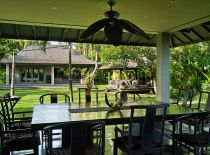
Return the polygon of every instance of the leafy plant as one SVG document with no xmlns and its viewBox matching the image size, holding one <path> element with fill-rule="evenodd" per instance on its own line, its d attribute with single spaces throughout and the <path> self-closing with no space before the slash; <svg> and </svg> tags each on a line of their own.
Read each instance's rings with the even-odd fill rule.
<svg viewBox="0 0 210 155">
<path fill-rule="evenodd" d="M 92 71 L 88 71 L 86 74 L 85 79 L 85 84 L 87 88 L 92 88 L 93 84 L 93 76 L 91 72 Z"/>
</svg>

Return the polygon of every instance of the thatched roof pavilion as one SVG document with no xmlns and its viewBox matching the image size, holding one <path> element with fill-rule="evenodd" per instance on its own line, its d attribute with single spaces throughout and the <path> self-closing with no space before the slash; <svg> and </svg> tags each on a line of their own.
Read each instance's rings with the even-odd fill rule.
<svg viewBox="0 0 210 155">
<path fill-rule="evenodd" d="M 51 64 L 58 65 L 68 65 L 69 63 L 69 49 L 64 46 L 52 45 L 47 46 L 46 51 L 46 52 L 40 49 L 38 45 L 32 44 L 34 45 L 29 46 L 18 53 L 15 57 L 15 63 L 18 64 L 37 64 L 47 65 Z M 95 65 L 95 62 L 86 58 L 86 57 L 80 54 L 75 50 L 74 49 L 71 51 L 72 57 L 72 66 L 75 67 L 90 67 Z M 12 58 L 8 58 L 10 59 L 4 59 L 0 61 L 0 64 L 11 64 L 12 62 Z"/>
</svg>

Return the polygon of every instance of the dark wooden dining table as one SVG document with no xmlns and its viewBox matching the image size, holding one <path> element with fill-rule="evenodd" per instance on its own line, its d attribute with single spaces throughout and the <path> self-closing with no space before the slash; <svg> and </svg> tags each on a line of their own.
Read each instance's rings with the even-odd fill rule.
<svg viewBox="0 0 210 155">
<path fill-rule="evenodd" d="M 34 107 L 33 111 L 32 122 L 31 124 L 33 129 L 38 130 L 42 130 L 45 126 L 63 122 L 76 121 L 87 121 L 100 120 L 105 121 L 107 126 L 108 125 L 121 124 L 128 123 L 129 119 L 130 113 L 129 107 L 131 104 L 123 104 L 122 110 L 115 111 L 111 111 L 108 107 L 104 107 L 105 104 L 101 102 L 95 103 L 97 102 L 93 102 L 89 103 L 80 104 L 78 103 L 64 104 L 35 104 Z M 201 112 L 201 110 L 195 109 L 174 104 L 170 104 L 167 110 L 166 120 L 171 120 L 175 119 L 180 116 Z M 136 121 L 141 121 L 144 116 L 144 112 L 139 112 L 137 118 L 136 116 Z M 132 106 L 134 104 L 140 104 L 138 103 L 132 103 Z"/>
</svg>

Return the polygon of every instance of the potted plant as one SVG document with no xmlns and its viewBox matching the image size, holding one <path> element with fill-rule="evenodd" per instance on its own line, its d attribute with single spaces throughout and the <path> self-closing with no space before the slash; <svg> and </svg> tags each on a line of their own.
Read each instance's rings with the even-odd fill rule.
<svg viewBox="0 0 210 155">
<path fill-rule="evenodd" d="M 88 71 L 85 77 L 85 83 L 86 89 L 85 90 L 86 102 L 90 102 L 91 100 L 91 89 L 93 85 L 93 75 L 89 72 L 91 71 Z"/>
</svg>

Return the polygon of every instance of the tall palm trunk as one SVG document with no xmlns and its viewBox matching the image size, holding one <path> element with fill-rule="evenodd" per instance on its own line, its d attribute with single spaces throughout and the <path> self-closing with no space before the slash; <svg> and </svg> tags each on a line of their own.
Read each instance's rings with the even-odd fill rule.
<svg viewBox="0 0 210 155">
<path fill-rule="evenodd" d="M 11 80 L 11 84 L 10 95 L 13 96 L 14 94 L 15 78 L 15 55 L 13 51 L 12 60 L 12 71 Z"/>
<path fill-rule="evenodd" d="M 69 53 L 69 92 L 70 94 L 69 95 L 71 98 L 72 103 L 74 101 L 73 96 L 72 80 L 72 72 L 71 74 L 72 68 L 71 59 L 72 47 L 73 49 L 72 45 L 73 47 L 72 43 L 68 43 L 70 48 Z"/>
</svg>

